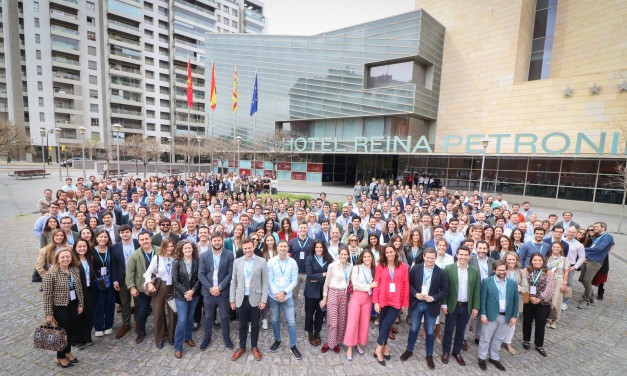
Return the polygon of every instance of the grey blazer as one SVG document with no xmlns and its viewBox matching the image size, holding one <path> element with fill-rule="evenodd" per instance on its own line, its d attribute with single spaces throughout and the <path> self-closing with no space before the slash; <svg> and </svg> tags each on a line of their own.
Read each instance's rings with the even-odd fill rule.
<svg viewBox="0 0 627 376">
<path fill-rule="evenodd" d="M 250 284 L 249 299 L 250 306 L 257 307 L 262 303 L 267 303 L 269 287 L 267 264 L 264 258 L 253 255 L 253 270 Z M 244 265 L 245 257 L 240 257 L 234 261 L 232 278 L 230 286 L 230 302 L 235 303 L 238 308 L 242 305 L 244 298 L 244 288 L 245 280 Z"/>
</svg>

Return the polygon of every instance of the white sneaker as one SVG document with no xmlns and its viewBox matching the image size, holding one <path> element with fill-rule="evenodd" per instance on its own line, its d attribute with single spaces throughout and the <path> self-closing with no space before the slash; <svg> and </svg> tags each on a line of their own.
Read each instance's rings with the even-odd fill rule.
<svg viewBox="0 0 627 376">
<path fill-rule="evenodd" d="M 104 332 L 102 331 L 96 331 L 95 334 L 96 337 L 100 337 L 104 336 Z"/>
<path fill-rule="evenodd" d="M 568 305 L 566 303 L 562 303 L 561 309 L 564 311 L 568 309 Z"/>
<path fill-rule="evenodd" d="M 267 319 L 263 319 L 262 322 L 262 328 L 265 330 L 269 329 L 268 328 L 268 323 Z"/>
<path fill-rule="evenodd" d="M 112 329 L 110 328 L 111 329 L 107 329 L 104 331 L 104 335 L 109 335 L 113 333 Z"/>
</svg>

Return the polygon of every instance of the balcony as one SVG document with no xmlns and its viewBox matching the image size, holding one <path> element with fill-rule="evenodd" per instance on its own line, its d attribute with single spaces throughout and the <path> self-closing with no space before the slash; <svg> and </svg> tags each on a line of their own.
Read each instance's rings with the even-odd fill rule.
<svg viewBox="0 0 627 376">
<path fill-rule="evenodd" d="M 80 62 L 77 60 L 69 59 L 64 57 L 58 56 L 53 56 L 52 59 L 52 66 L 57 67 L 68 68 L 73 69 L 77 69 L 77 66 L 80 70 Z"/>
<path fill-rule="evenodd" d="M 79 9 L 79 4 L 78 0 L 50 0 L 50 3 L 53 4 L 57 4 L 61 5 L 65 7 L 71 8 L 77 10 Z"/>
<path fill-rule="evenodd" d="M 127 76 L 140 79 L 144 77 L 143 76 L 140 69 L 136 69 L 128 68 L 116 65 L 117 64 L 111 64 L 109 67 L 111 71 L 123 72 L 127 74 L 124 75 Z"/>
<path fill-rule="evenodd" d="M 80 75 L 67 72 L 53 72 L 53 81 L 57 82 L 65 82 L 69 81 L 69 83 L 75 83 L 79 82 L 80 84 Z"/>
<path fill-rule="evenodd" d="M 74 90 L 74 86 L 72 85 L 68 85 L 70 86 L 60 87 L 54 87 L 53 92 L 53 96 L 56 100 L 56 98 L 63 99 L 82 99 L 82 95 L 80 91 L 81 90 Z"/>
<path fill-rule="evenodd" d="M 245 16 L 258 22 L 259 24 L 264 25 L 265 25 L 265 17 L 260 13 L 247 9 L 245 11 Z"/>
<path fill-rule="evenodd" d="M 142 112 L 143 111 L 131 110 L 130 110 L 113 106 L 112 105 L 110 109 L 111 115 L 112 117 L 116 115 L 125 115 L 123 116 L 127 118 L 130 119 L 142 120 L 144 118 Z"/>
<path fill-rule="evenodd" d="M 124 32 L 128 32 L 132 33 L 136 35 L 140 35 L 140 30 L 139 26 L 135 26 L 130 24 L 125 23 L 115 20 L 108 20 L 108 27 L 117 30 Z"/>
<path fill-rule="evenodd" d="M 110 57 L 118 57 L 126 59 L 131 62 L 135 63 L 141 61 L 141 52 L 128 49 L 124 48 L 113 47 L 112 45 L 109 45 L 113 48 L 110 48 Z"/>
<path fill-rule="evenodd" d="M 55 41 L 53 40 L 51 44 L 52 48 L 52 50 L 54 50 L 80 56 L 80 49 L 78 44 L 67 43 L 65 42 L 59 41 Z"/>
<path fill-rule="evenodd" d="M 141 106 L 143 104 L 141 95 L 131 95 L 124 93 L 126 94 L 120 95 L 111 95 L 110 98 L 112 102 L 115 102 L 123 104 L 137 105 Z"/>
<path fill-rule="evenodd" d="M 78 16 L 74 14 L 67 12 L 62 11 L 55 9 L 50 9 L 50 16 L 52 19 L 56 19 L 68 22 L 74 24 L 78 24 Z"/>
<path fill-rule="evenodd" d="M 78 30 L 61 26 L 59 25 L 52 25 L 50 26 L 51 32 L 51 34 L 55 34 L 64 36 L 76 39 L 80 39 L 80 35 Z"/>
<path fill-rule="evenodd" d="M 55 103 L 54 104 L 54 112 L 57 113 L 75 114 L 78 115 L 82 113 L 82 108 L 78 107 L 73 104 L 65 102 L 57 102 Z"/>
<path fill-rule="evenodd" d="M 140 42 L 138 40 L 128 39 L 130 38 L 125 38 L 121 36 L 113 34 L 109 34 L 109 41 L 112 43 L 120 42 L 120 43 L 132 46 L 141 46 Z"/>
</svg>

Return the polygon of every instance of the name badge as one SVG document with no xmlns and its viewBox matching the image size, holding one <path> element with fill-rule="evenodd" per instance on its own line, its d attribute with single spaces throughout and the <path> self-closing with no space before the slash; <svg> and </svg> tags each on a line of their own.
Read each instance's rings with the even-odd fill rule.
<svg viewBox="0 0 627 376">
<path fill-rule="evenodd" d="M 428 286 L 423 285 L 421 288 L 421 294 L 424 295 L 428 295 Z"/>
<path fill-rule="evenodd" d="M 499 310 L 501 311 L 505 311 L 505 299 L 500 299 L 499 302 Z"/>
<path fill-rule="evenodd" d="M 280 286 L 284 286 L 285 284 L 285 277 L 278 277 L 277 280 L 277 284 Z"/>
<path fill-rule="evenodd" d="M 304 260 L 305 258 L 305 254 L 304 252 L 300 252 L 300 260 Z"/>
<path fill-rule="evenodd" d="M 75 290 L 70 290 L 70 300 L 72 301 L 76 299 L 76 294 Z"/>
<path fill-rule="evenodd" d="M 530 295 L 536 295 L 537 291 L 536 286 L 530 286 L 529 291 Z"/>
<path fill-rule="evenodd" d="M 103 276 L 107 275 L 107 268 L 105 267 L 101 267 L 101 276 Z"/>
<path fill-rule="evenodd" d="M 390 283 L 389 288 L 390 293 L 395 293 L 396 289 L 395 288 L 395 283 Z"/>
</svg>

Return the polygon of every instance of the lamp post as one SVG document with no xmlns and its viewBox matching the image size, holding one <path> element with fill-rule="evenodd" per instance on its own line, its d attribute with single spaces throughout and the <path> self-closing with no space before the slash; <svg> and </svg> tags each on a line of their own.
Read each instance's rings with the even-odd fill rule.
<svg viewBox="0 0 627 376">
<path fill-rule="evenodd" d="M 62 129 L 58 127 L 57 127 L 53 129 L 56 137 L 57 147 L 57 155 L 59 167 L 59 178 L 61 182 L 62 180 L 62 172 L 60 158 L 61 158 L 60 155 L 61 146 L 59 140 Z"/>
<path fill-rule="evenodd" d="M 117 165 L 117 169 L 118 177 L 120 174 L 120 165 L 119 146 L 119 134 L 122 128 L 122 126 L 118 123 L 116 123 L 112 125 L 112 129 L 116 132 L 116 153 Z"/>
<path fill-rule="evenodd" d="M 85 165 L 85 150 L 84 137 L 86 129 L 85 127 L 81 126 L 77 128 L 81 136 L 82 152 L 82 168 L 83 178 L 84 182 L 86 180 Z"/>
<path fill-rule="evenodd" d="M 197 135 L 196 140 L 198 144 L 198 172 L 200 175 L 201 152 L 201 145 L 202 137 Z"/>
<path fill-rule="evenodd" d="M 42 161 L 44 174 L 45 174 L 46 166 L 45 149 L 44 142 L 44 138 L 45 134 L 47 136 L 46 130 L 44 128 L 40 128 L 39 132 L 42 139 L 41 143 L 42 153 Z"/>
<path fill-rule="evenodd" d="M 173 149 L 172 142 L 172 138 L 171 136 L 167 136 L 170 148 L 169 153 L 170 154 L 169 159 L 169 172 L 170 178 L 172 175 L 172 162 L 173 152 L 172 154 Z"/>
<path fill-rule="evenodd" d="M 481 197 L 482 192 L 482 188 L 484 169 L 486 150 L 491 140 L 487 139 L 482 139 L 481 141 L 481 145 L 483 149 L 480 177 L 479 184 L 479 196 Z"/>
<path fill-rule="evenodd" d="M 236 166 L 235 164 L 237 174 L 235 175 L 239 175 L 239 170 L 240 152 L 240 145 L 242 138 L 241 136 L 237 136 L 236 138 L 237 150 L 237 157 Z M 254 170 L 254 165 L 253 168 Z"/>
</svg>

